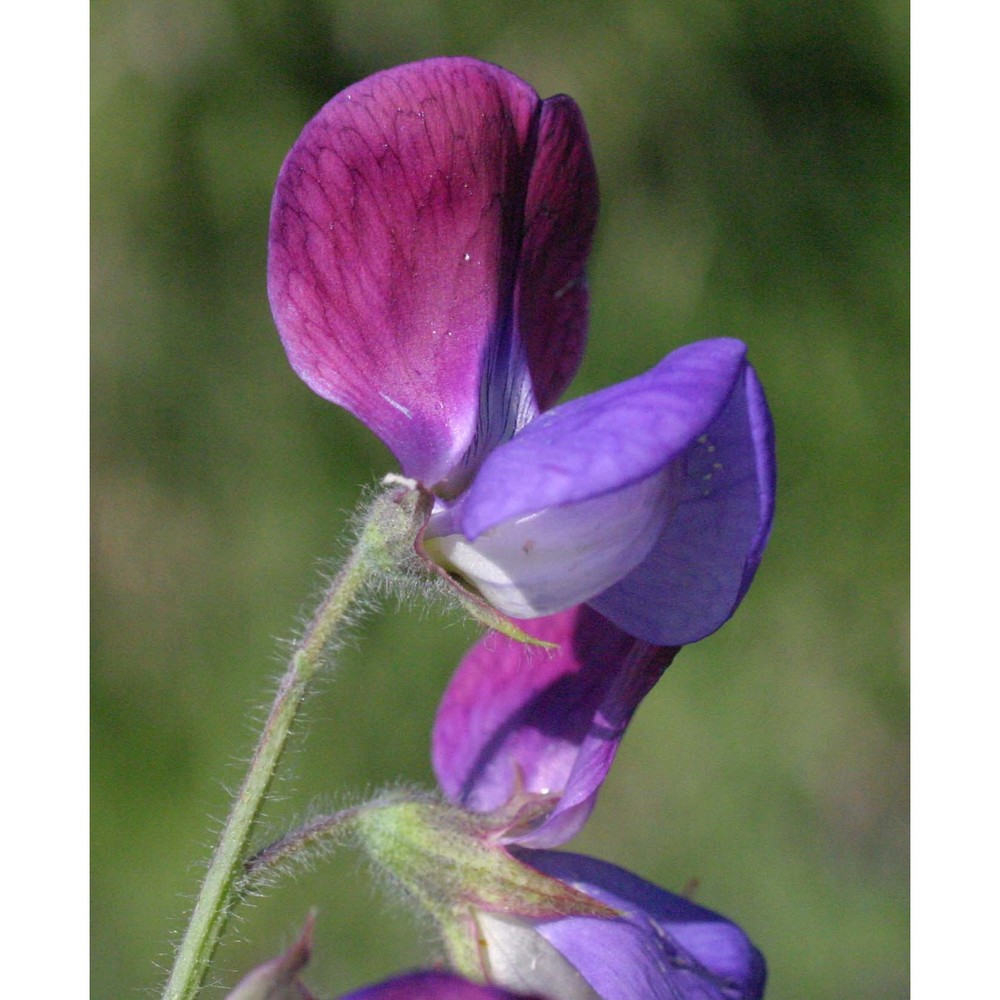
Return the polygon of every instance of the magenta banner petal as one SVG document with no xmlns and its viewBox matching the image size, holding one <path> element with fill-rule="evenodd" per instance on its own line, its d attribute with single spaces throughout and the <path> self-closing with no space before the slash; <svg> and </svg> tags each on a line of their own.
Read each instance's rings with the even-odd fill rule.
<svg viewBox="0 0 1000 1000">
<path fill-rule="evenodd" d="M 651 884 L 618 867 L 596 859 L 566 852 L 516 850 L 517 857 L 544 873 L 561 880 L 622 912 L 623 918 L 614 920 L 572 917 L 537 924 L 538 932 L 569 960 L 603 1000 L 760 1000 L 764 994 L 767 969 L 762 955 L 738 926 L 713 912 Z"/>
<path fill-rule="evenodd" d="M 774 508 L 775 478 L 773 428 L 763 392 L 752 368 L 747 366 L 726 406 L 686 455 L 684 486 L 680 502 L 649 556 L 622 580 L 592 600 L 593 605 L 627 631 L 653 642 L 678 645 L 694 642 L 719 628 L 732 614 L 746 592 L 757 569 L 770 532 Z"/>
<path fill-rule="evenodd" d="M 306 127 L 280 171 L 272 212 L 269 289 L 274 315 L 294 368 L 314 391 L 354 412 L 391 447 L 406 473 L 433 484 L 452 468 L 472 442 L 478 418 L 481 374 L 493 338 L 507 327 L 531 156 L 530 144 L 539 101 L 532 88 L 507 71 L 468 59 L 435 59 L 378 73 L 335 96 Z"/>
<path fill-rule="evenodd" d="M 494 811 L 525 797 L 551 797 L 552 806 L 541 823 L 510 835 L 520 844 L 549 847 L 571 838 L 585 823 L 634 710 L 671 661 L 677 650 L 654 647 L 630 637 L 590 608 L 580 606 L 553 616 L 517 623 L 529 634 L 559 646 L 555 651 L 528 646 L 490 632 L 464 657 L 441 702 L 433 733 L 432 758 L 440 785 L 451 800 L 474 811 Z"/>
<path fill-rule="evenodd" d="M 582 350 L 586 312 L 581 273 L 593 226 L 595 188 L 584 126 L 569 99 L 560 98 L 550 113 L 530 86 L 501 68 L 467 58 L 442 58 L 411 64 L 376 74 L 335 96 L 306 127 L 282 167 L 274 196 L 270 237 L 269 293 L 275 318 L 292 365 L 313 390 L 357 415 L 393 449 L 405 472 L 431 486 L 452 478 L 445 492 L 458 490 L 471 470 L 462 469 L 537 412 L 529 368 L 538 372 L 545 400 L 571 376 Z M 526 261 L 551 261 L 524 282 L 518 295 L 526 322 L 518 324 L 514 304 L 522 246 Z M 566 221 L 579 182 L 586 221 Z M 548 352 L 573 360 L 561 368 Z M 558 157 L 566 156 L 566 173 L 559 170 Z"/>
</svg>

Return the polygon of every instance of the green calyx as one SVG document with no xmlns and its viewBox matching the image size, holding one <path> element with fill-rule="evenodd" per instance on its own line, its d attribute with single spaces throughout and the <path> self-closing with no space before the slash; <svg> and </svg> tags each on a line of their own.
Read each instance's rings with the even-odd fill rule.
<svg viewBox="0 0 1000 1000">
<path fill-rule="evenodd" d="M 408 567 L 415 568 L 416 558 L 414 543 L 428 516 L 433 503 L 433 497 L 415 482 L 393 474 L 383 477 L 382 486 L 386 488 L 372 501 L 365 514 L 361 535 L 367 557 L 376 568 L 393 577 Z"/>
<path fill-rule="evenodd" d="M 570 915 L 614 918 L 617 912 L 568 885 L 538 871 L 509 853 L 497 837 L 504 831 L 496 827 L 495 817 L 476 815 L 434 800 L 401 793 L 368 804 L 359 810 L 352 825 L 359 842 L 377 868 L 390 877 L 437 925 L 454 966 L 469 976 L 479 973 L 477 915 L 484 912 L 501 914 L 526 921 L 553 919 Z"/>
</svg>

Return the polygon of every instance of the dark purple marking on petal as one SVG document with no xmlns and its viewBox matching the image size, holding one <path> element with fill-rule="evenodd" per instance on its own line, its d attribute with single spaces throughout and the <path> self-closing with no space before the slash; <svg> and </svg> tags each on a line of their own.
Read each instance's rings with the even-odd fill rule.
<svg viewBox="0 0 1000 1000">
<path fill-rule="evenodd" d="M 556 652 L 528 646 L 490 632 L 467 653 L 445 693 L 435 722 L 431 755 L 440 784 L 451 800 L 475 811 L 494 811 L 517 803 L 520 797 L 552 796 L 553 806 L 541 824 L 524 831 L 512 831 L 512 841 L 544 847 L 562 843 L 577 833 L 586 820 L 635 709 L 672 660 L 677 649 L 658 648 L 630 637 L 591 609 L 580 606 L 550 617 L 517 623 L 530 635 L 558 645 Z"/>
<path fill-rule="evenodd" d="M 773 425 L 764 395 L 754 370 L 748 364 L 723 410 L 688 450 L 682 496 L 677 507 L 648 557 L 619 583 L 591 600 L 591 604 L 627 631 L 651 642 L 681 645 L 697 641 L 719 628 L 733 613 L 749 587 L 761 559 L 772 525 L 776 481 Z"/>
<path fill-rule="evenodd" d="M 518 848 L 513 851 L 518 858 L 550 876 L 556 877 L 625 914 L 622 918 L 609 920 L 572 917 L 537 924 L 538 931 L 580 971 L 604 1000 L 752 1000 L 763 998 L 767 968 L 763 956 L 739 927 L 718 914 L 657 887 L 616 866 L 588 857 L 563 852 L 535 851 Z"/>
</svg>

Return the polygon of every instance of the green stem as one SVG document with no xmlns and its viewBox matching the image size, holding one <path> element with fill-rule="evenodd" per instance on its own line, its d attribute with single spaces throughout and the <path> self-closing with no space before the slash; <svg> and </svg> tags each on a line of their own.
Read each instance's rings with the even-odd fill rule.
<svg viewBox="0 0 1000 1000">
<path fill-rule="evenodd" d="M 385 493 L 373 503 L 354 549 L 324 597 L 309 626 L 297 644 L 213 856 L 163 994 L 163 1000 L 195 1000 L 235 902 L 244 886 L 243 866 L 252 829 L 275 774 L 293 722 L 309 685 L 324 662 L 324 653 L 346 613 L 376 575 L 409 556 L 413 538 L 424 516 L 424 498 L 406 486 Z"/>
<path fill-rule="evenodd" d="M 319 817 L 300 828 L 287 834 L 258 851 L 246 860 L 244 868 L 249 882 L 256 883 L 291 861 L 298 859 L 307 860 L 311 852 L 328 849 L 333 844 L 339 843 L 350 833 L 359 815 L 372 804 L 350 807 L 333 814 Z"/>
</svg>

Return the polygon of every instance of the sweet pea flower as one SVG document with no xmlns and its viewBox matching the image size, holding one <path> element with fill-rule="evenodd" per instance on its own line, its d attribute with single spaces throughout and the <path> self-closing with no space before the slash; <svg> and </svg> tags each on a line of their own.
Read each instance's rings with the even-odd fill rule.
<svg viewBox="0 0 1000 1000">
<path fill-rule="evenodd" d="M 644 375 L 556 406 L 580 364 L 586 335 L 588 296 L 584 273 L 597 215 L 597 183 L 586 130 L 578 106 L 564 94 L 542 101 L 530 86 L 506 70 L 468 58 L 436 58 L 377 73 L 335 96 L 306 126 L 281 169 L 273 199 L 267 287 L 275 319 L 292 367 L 314 391 L 359 417 L 395 453 L 404 474 L 436 498 L 420 543 L 421 553 L 507 616 L 533 620 L 587 602 L 627 632 L 657 645 L 680 645 L 703 638 L 731 616 L 754 576 L 770 531 L 774 490 L 773 432 L 766 401 L 742 342 L 721 337 L 677 349 Z"/>
<path fill-rule="evenodd" d="M 582 605 L 550 617 L 517 623 L 530 635 L 555 647 L 552 651 L 487 633 L 466 655 L 447 688 L 438 711 L 432 739 L 432 759 L 441 788 L 455 805 L 498 818 L 498 839 L 514 857 L 619 912 L 616 920 L 577 914 L 543 921 L 483 910 L 478 919 L 494 981 L 516 988 L 534 986 L 558 996 L 630 1000 L 637 997 L 677 1000 L 746 1000 L 762 996 L 766 974 L 764 959 L 736 924 L 612 865 L 585 856 L 535 849 L 563 844 L 579 831 L 589 816 L 627 726 L 640 702 L 674 659 L 678 648 L 656 647 L 628 635 L 591 608 Z M 521 975 L 526 956 L 554 950 L 562 960 L 558 979 L 547 981 Z M 552 984 L 569 982 L 567 966 L 587 984 L 582 993 Z"/>
<path fill-rule="evenodd" d="M 396 883 L 437 926 L 452 970 L 466 977 L 506 989 L 566 1000 L 761 1000 L 766 976 L 765 960 L 738 926 L 715 913 L 661 889 L 616 866 L 580 855 L 512 846 L 507 823 L 496 816 L 478 816 L 463 810 L 403 794 L 371 804 L 357 814 L 357 837 L 377 867 Z"/>
<path fill-rule="evenodd" d="M 634 711 L 677 653 L 676 647 L 657 647 L 628 635 L 588 606 L 578 606 L 552 616 L 516 623 L 530 636 L 556 647 L 552 650 L 529 645 L 489 632 L 468 651 L 444 693 L 436 718 L 432 738 L 432 762 L 441 788 L 453 803 L 475 812 L 510 812 L 512 819 L 508 842 L 535 847 L 550 847 L 566 842 L 580 830 L 588 818 Z"/>
<path fill-rule="evenodd" d="M 530 991 L 560 1000 L 760 1000 L 766 976 L 764 959 L 737 925 L 685 898 L 673 895 L 611 864 L 584 856 L 539 849 L 564 843 L 584 826 L 634 710 L 675 656 L 677 649 L 656 647 L 628 635 L 591 608 L 581 605 L 550 617 L 517 623 L 554 651 L 489 633 L 465 657 L 444 695 L 434 727 L 431 759 L 450 806 L 399 796 L 373 808 L 360 839 L 377 864 L 384 865 L 436 920 L 451 961 L 458 971 L 510 989 Z"/>
</svg>

